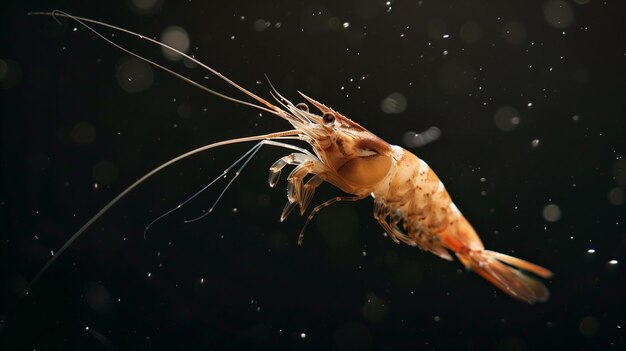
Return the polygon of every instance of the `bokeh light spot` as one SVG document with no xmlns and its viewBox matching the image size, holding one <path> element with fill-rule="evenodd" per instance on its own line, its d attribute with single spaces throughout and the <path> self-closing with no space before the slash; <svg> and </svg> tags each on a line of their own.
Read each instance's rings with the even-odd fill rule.
<svg viewBox="0 0 626 351">
<path fill-rule="evenodd" d="M 76 143 L 80 145 L 86 145 L 90 144 L 94 142 L 96 137 L 96 131 L 95 127 L 91 124 L 87 122 L 78 122 L 71 130 L 70 135 L 72 140 Z"/>
<path fill-rule="evenodd" d="M 617 206 L 622 205 L 624 202 L 624 190 L 619 187 L 615 187 L 609 191 L 608 198 L 610 203 Z"/>
<path fill-rule="evenodd" d="M 187 32 L 184 28 L 177 26 L 169 26 L 164 29 L 161 36 L 161 42 L 178 50 L 181 52 L 186 53 L 190 46 L 190 41 L 189 36 Z M 166 48 L 162 48 L 162 52 L 165 58 L 173 61 L 177 61 L 183 58 L 181 55 L 171 50 Z"/>
<path fill-rule="evenodd" d="M 98 283 L 90 283 L 85 289 L 85 299 L 87 303 L 91 308 L 97 312 L 104 313 L 110 311 L 113 305 L 109 291 L 102 285 Z"/>
<path fill-rule="evenodd" d="M 384 113 L 391 114 L 397 114 L 401 113 L 405 111 L 407 107 L 407 99 L 403 94 L 395 92 L 397 93 L 392 93 L 381 101 L 381 109 Z"/>
<path fill-rule="evenodd" d="M 517 128 L 520 122 L 519 111 L 513 107 L 508 105 L 506 105 L 497 109 L 494 115 L 494 121 L 497 128 L 503 131 L 512 131 Z"/>
<path fill-rule="evenodd" d="M 595 335 L 597 332 L 599 328 L 599 323 L 598 319 L 592 316 L 588 316 L 588 317 L 583 318 L 579 324 L 579 330 L 583 335 L 587 337 L 591 337 Z"/>
<path fill-rule="evenodd" d="M 556 222 L 560 219 L 561 215 L 561 211 L 560 207 L 555 204 L 547 204 L 543 209 L 542 213 L 545 220 L 551 222 Z"/>
<path fill-rule="evenodd" d="M 545 4 L 544 9 L 544 16 L 548 23 L 552 26 L 556 28 L 561 29 L 569 27 L 572 23 L 574 19 L 574 13 L 572 7 L 566 1 L 560 0 L 550 0 Z"/>
<path fill-rule="evenodd" d="M 141 14 L 151 14 L 157 12 L 161 7 L 163 3 L 163 0 L 131 0 L 131 9 L 135 12 Z"/>
<path fill-rule="evenodd" d="M 144 91 L 148 89 L 152 86 L 154 79 L 154 74 L 151 66 L 147 63 L 139 59 L 127 57 L 120 60 L 117 65 L 116 70 L 116 79 L 120 88 L 126 92 L 133 93 Z"/>
<path fill-rule="evenodd" d="M 406 148 L 412 148 L 421 147 L 426 145 L 432 142 L 437 140 L 441 135 L 441 131 L 438 127 L 434 126 L 429 128 L 425 131 L 421 133 L 411 132 L 406 132 L 403 137 L 403 143 Z"/>
</svg>

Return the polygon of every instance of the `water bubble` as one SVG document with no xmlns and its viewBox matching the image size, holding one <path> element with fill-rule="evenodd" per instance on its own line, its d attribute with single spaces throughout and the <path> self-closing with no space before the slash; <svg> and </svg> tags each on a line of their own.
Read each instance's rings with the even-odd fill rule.
<svg viewBox="0 0 626 351">
<path fill-rule="evenodd" d="M 589 249 L 588 248 L 587 253 L 592 254 L 596 252 L 595 249 Z"/>
<path fill-rule="evenodd" d="M 160 40 L 163 43 L 176 49 L 181 52 L 186 53 L 190 46 L 190 39 L 188 34 L 186 30 L 179 26 L 169 26 L 163 30 Z M 165 57 L 166 58 L 173 61 L 177 61 L 182 59 L 181 55 L 171 50 L 166 48 L 162 48 L 162 52 Z"/>
<path fill-rule="evenodd" d="M 554 27 L 560 29 L 569 27 L 573 23 L 574 15 L 572 7 L 566 1 L 560 0 L 550 0 L 545 4 L 544 9 L 544 16 L 548 23 Z"/>
<path fill-rule="evenodd" d="M 560 207 L 554 204 L 547 204 L 543 209 L 542 213 L 545 220 L 551 222 L 555 222 L 559 220 L 561 216 L 561 212 Z"/>
<path fill-rule="evenodd" d="M 532 148 L 536 148 L 540 145 L 540 141 L 539 139 L 535 139 L 531 141 L 531 146 Z"/>
<path fill-rule="evenodd" d="M 618 260 L 613 259 L 615 260 L 611 260 L 607 263 L 611 265 L 616 265 L 618 264 Z"/>
<path fill-rule="evenodd" d="M 350 24 L 349 22 L 344 22 L 342 26 L 344 29 L 349 28 Z"/>
<path fill-rule="evenodd" d="M 392 93 L 381 101 L 381 109 L 384 113 L 391 114 L 397 114 L 401 113 L 405 111 L 407 107 L 407 100 L 403 94 L 395 92 L 397 93 Z"/>
<path fill-rule="evenodd" d="M 302 339 L 305 339 L 307 337 L 306 333 L 302 332 L 300 335 L 301 340 Z"/>
<path fill-rule="evenodd" d="M 520 121 L 519 114 L 518 110 L 511 106 L 506 105 L 497 109 L 494 115 L 494 121 L 498 129 L 505 131 L 511 131 L 515 129 L 519 125 Z"/>
</svg>

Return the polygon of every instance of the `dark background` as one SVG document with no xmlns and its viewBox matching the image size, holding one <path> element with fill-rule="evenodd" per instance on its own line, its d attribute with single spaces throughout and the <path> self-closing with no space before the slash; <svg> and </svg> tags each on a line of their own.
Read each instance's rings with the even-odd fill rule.
<svg viewBox="0 0 626 351">
<path fill-rule="evenodd" d="M 623 1 L 401 1 L 353 0 L 322 4 L 309 1 L 162 1 L 150 11 L 141 11 L 129 1 L 4 1 L 0 21 L 0 81 L 2 132 L 2 171 L 0 265 L 0 346 L 1 350 L 138 349 L 277 349 L 398 350 L 402 349 L 537 350 L 542 349 L 625 350 L 625 258 L 626 116 L 626 10 Z M 515 301 L 459 265 L 390 241 L 371 217 L 372 199 L 333 206 L 321 212 L 308 228 L 303 246 L 297 246 L 297 234 L 305 221 L 294 213 L 284 224 L 277 221 L 286 197 L 284 178 L 274 190 L 267 186 L 267 167 L 288 151 L 269 147 L 259 153 L 209 217 L 191 224 L 182 224 L 212 204 L 226 183 L 219 183 L 178 212 L 155 224 L 144 241 L 142 230 L 150 221 L 198 191 L 252 145 L 232 145 L 186 159 L 148 180 L 104 215 L 55 263 L 24 299 L 19 297 L 28 282 L 72 234 L 125 187 L 162 162 L 201 145 L 225 139 L 288 129 L 284 121 L 211 96 L 157 69 L 142 91 L 128 92 L 144 76 L 128 68 L 128 56 L 71 21 L 26 16 L 26 12 L 56 9 L 101 20 L 158 38 L 170 24 L 185 28 L 191 41 L 190 53 L 254 92 L 269 98 L 266 73 L 284 95 L 298 102 L 298 89 L 349 116 L 390 143 L 404 145 L 404 134 L 438 127 L 441 138 L 411 151 L 427 161 L 445 183 L 456 204 L 476 228 L 487 247 L 544 265 L 556 273 L 547 283 L 552 295 L 548 302 L 528 305 Z M 165 59 L 160 50 L 135 38 L 115 33 L 116 41 L 219 91 L 242 96 L 207 72 Z M 391 115 L 381 111 L 381 103 L 394 92 L 403 95 L 408 104 Z M 325 184 L 313 200 L 317 204 L 339 192 Z M 500 119 L 498 110 L 508 105 L 515 112 Z"/>
</svg>

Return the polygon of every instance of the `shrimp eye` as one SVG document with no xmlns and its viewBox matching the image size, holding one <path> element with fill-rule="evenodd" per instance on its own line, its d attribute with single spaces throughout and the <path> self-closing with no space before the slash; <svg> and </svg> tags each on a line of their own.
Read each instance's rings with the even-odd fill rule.
<svg viewBox="0 0 626 351">
<path fill-rule="evenodd" d="M 332 124 L 335 120 L 335 116 L 333 113 L 327 112 L 323 114 L 322 118 L 324 123 L 327 124 Z"/>
<path fill-rule="evenodd" d="M 304 103 L 298 103 L 295 107 L 298 109 L 303 111 L 308 112 L 309 110 L 308 106 Z"/>
</svg>

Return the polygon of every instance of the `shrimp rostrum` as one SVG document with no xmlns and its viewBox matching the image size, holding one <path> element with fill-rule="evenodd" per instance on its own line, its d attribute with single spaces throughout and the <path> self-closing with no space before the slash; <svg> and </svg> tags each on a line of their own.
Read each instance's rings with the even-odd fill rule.
<svg viewBox="0 0 626 351">
<path fill-rule="evenodd" d="M 123 196 L 153 174 L 179 160 L 196 153 L 222 145 L 253 141 L 258 141 L 257 145 L 239 160 L 243 167 L 264 143 L 289 149 L 291 153 L 279 159 L 269 169 L 269 185 L 274 187 L 286 166 L 295 166 L 287 178 L 287 203 L 281 215 L 281 222 L 298 206 L 301 216 L 305 213 L 318 186 L 326 181 L 349 195 L 335 197 L 311 209 L 298 240 L 300 244 L 307 224 L 323 208 L 341 201 L 357 201 L 372 196 L 374 203 L 373 216 L 394 242 L 414 246 L 451 261 L 454 254 L 466 268 L 475 272 L 510 296 L 528 303 L 547 300 L 550 294 L 544 284 L 533 275 L 548 279 L 553 275 L 549 270 L 521 259 L 485 249 L 476 231 L 452 201 L 445 187 L 428 164 L 406 149 L 386 142 L 355 122 L 331 108 L 301 93 L 306 103 L 293 104 L 272 88 L 272 95 L 277 102 L 272 103 L 243 88 L 210 67 L 173 48 L 168 48 L 197 63 L 256 101 L 259 105 L 232 98 L 209 89 L 115 44 L 91 28 L 87 23 L 99 25 L 130 34 L 164 47 L 164 44 L 129 31 L 100 22 L 56 12 L 55 16 L 70 17 L 113 45 L 218 96 L 268 112 L 290 123 L 293 130 L 224 141 L 200 147 L 163 164 L 147 174 L 117 196 L 77 232 L 66 243 L 35 277 L 34 282 L 61 253 L 90 225 Z M 297 138 L 311 146 L 310 150 L 286 142 Z"/>
</svg>

